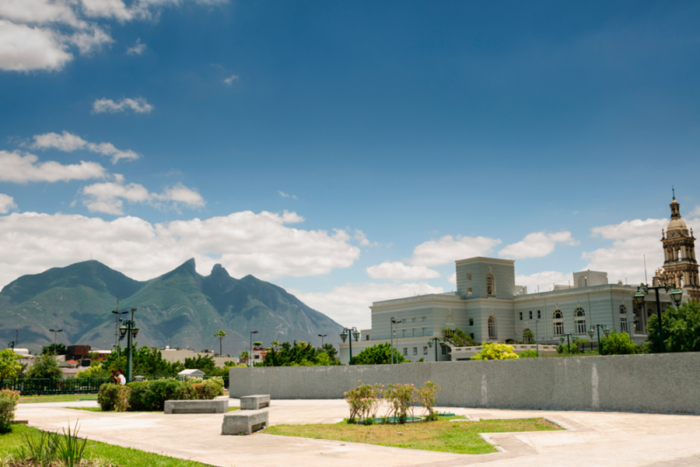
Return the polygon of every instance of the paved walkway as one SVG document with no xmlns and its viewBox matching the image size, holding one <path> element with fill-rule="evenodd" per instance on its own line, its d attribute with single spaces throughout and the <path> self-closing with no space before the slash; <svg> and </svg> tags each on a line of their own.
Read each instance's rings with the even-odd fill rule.
<svg viewBox="0 0 700 467">
<path fill-rule="evenodd" d="M 545 417 L 565 427 L 568 431 L 494 434 L 486 435 L 502 451 L 494 454 L 470 456 L 322 440 L 267 435 L 263 432 L 248 436 L 220 436 L 222 415 L 165 415 L 161 413 L 144 413 L 106 414 L 68 409 L 64 407 L 96 406 L 95 402 L 19 404 L 16 418 L 39 428 L 54 430 L 80 419 L 80 434 L 95 440 L 219 466 L 254 467 L 283 466 L 328 467 L 386 466 L 443 467 L 474 465 L 531 467 L 552 466 L 646 466 L 653 467 L 700 466 L 700 416 L 664 415 L 596 412 L 522 411 L 450 408 L 438 408 L 477 419 Z M 270 409 L 270 424 L 311 423 L 334 423 L 347 416 L 347 404 L 341 400 L 274 400 Z M 237 405 L 239 400 L 231 399 L 231 405 Z"/>
</svg>

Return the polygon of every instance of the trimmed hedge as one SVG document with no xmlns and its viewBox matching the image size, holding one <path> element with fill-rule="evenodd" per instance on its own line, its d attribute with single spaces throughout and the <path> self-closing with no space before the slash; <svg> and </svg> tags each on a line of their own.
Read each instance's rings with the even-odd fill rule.
<svg viewBox="0 0 700 467">
<path fill-rule="evenodd" d="M 223 387 L 216 381 L 205 380 L 183 381 L 175 379 L 162 379 L 160 380 L 133 382 L 124 387 L 113 384 L 103 384 L 98 395 L 98 402 L 103 411 L 110 411 L 118 409 L 125 404 L 118 404 L 121 391 L 127 391 L 122 397 L 128 399 L 128 411 L 163 411 L 166 400 L 210 400 L 223 394 Z"/>
</svg>

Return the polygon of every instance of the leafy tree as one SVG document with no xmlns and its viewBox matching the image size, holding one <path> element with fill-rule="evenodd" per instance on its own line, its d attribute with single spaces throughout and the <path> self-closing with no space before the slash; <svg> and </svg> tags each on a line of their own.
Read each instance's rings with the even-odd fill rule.
<svg viewBox="0 0 700 467">
<path fill-rule="evenodd" d="M 669 307 L 662 315 L 662 320 L 665 350 L 668 352 L 683 352 L 700 351 L 700 304 L 696 301 L 691 301 L 681 304 L 679 308 Z M 658 319 L 656 315 L 652 315 L 649 319 L 647 323 L 648 334 L 646 347 L 650 348 L 652 352 L 658 352 Z"/>
<path fill-rule="evenodd" d="M 391 346 L 388 342 L 383 344 L 379 344 L 366 348 L 353 357 L 353 364 L 358 365 L 390 364 L 392 355 Z M 393 350 L 394 356 L 394 360 L 400 363 L 407 361 L 402 353 L 400 353 L 395 347 Z"/>
<path fill-rule="evenodd" d="M 255 341 L 253 344 L 253 349 L 259 349 L 263 347 L 263 342 L 261 341 Z"/>
<path fill-rule="evenodd" d="M 5 349 L 0 352 L 0 384 L 5 379 L 13 379 L 17 377 L 22 368 L 20 363 L 21 357 L 15 353 L 12 349 Z"/>
<path fill-rule="evenodd" d="M 273 340 L 271 343 L 271 348 L 275 348 L 273 349 L 278 350 L 280 345 L 280 344 L 279 340 Z"/>
<path fill-rule="evenodd" d="M 222 341 L 223 337 L 226 337 L 226 332 L 222 330 L 220 330 L 216 332 L 214 336 L 217 337 L 219 337 L 220 343 L 220 351 L 219 355 L 223 355 L 222 350 Z"/>
<path fill-rule="evenodd" d="M 638 352 L 638 346 L 633 342 L 628 334 L 624 332 L 618 332 L 617 330 L 613 330 L 609 335 L 609 336 L 602 341 L 602 355 L 611 355 L 634 354 Z"/>
<path fill-rule="evenodd" d="M 106 369 L 100 364 L 95 364 L 81 371 L 76 374 L 76 378 L 107 378 L 110 376 L 110 372 Z"/>
<path fill-rule="evenodd" d="M 165 377 L 174 376 L 185 368 L 181 362 L 175 362 L 171 363 L 162 358 L 162 352 L 156 347 L 151 348 L 145 346 L 138 348 L 138 343 L 134 343 L 133 360 L 133 374 L 148 377 Z M 122 349 L 118 346 L 114 346 L 111 353 L 101 365 L 104 370 L 108 373 L 113 370 L 121 369 L 126 371 L 129 348 Z"/>
<path fill-rule="evenodd" d="M 535 334 L 529 329 L 525 329 L 523 332 L 523 338 L 525 342 L 530 343 L 535 343 Z"/>
<path fill-rule="evenodd" d="M 331 344 L 330 343 L 326 343 L 321 347 L 320 346 L 319 351 L 324 352 L 329 355 L 327 356 L 332 360 L 336 358 L 338 354 L 338 350 Z"/>
<path fill-rule="evenodd" d="M 295 343 L 283 342 L 279 351 L 273 348 L 267 353 L 261 366 L 303 366 L 326 365 L 331 364 L 330 357 L 324 352 L 320 352 L 314 347 L 310 345 L 301 345 L 302 342 L 293 341 Z"/>
<path fill-rule="evenodd" d="M 52 354 L 41 354 L 43 355 L 36 356 L 32 365 L 28 372 L 28 377 L 31 378 L 56 378 L 54 379 L 62 378 L 63 375 L 58 363 Z"/>
<path fill-rule="evenodd" d="M 214 371 L 216 367 L 215 362 L 212 356 L 208 355 L 203 355 L 199 354 L 193 358 L 186 358 L 183 366 L 187 369 L 198 369 L 208 374 Z"/>
<path fill-rule="evenodd" d="M 51 344 L 48 346 L 43 346 L 41 354 L 43 355 L 47 354 L 62 355 L 67 355 L 67 348 L 65 344 L 61 343 L 56 344 Z"/>
<path fill-rule="evenodd" d="M 513 347 L 506 344 L 496 343 L 483 343 L 481 352 L 475 354 L 470 360 L 494 360 L 517 359 L 520 357 L 513 351 Z"/>
</svg>

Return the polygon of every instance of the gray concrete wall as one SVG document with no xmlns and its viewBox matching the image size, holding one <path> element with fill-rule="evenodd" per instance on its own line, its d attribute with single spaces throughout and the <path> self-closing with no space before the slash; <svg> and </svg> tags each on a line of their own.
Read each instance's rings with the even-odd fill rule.
<svg viewBox="0 0 700 467">
<path fill-rule="evenodd" d="M 593 410 L 700 414 L 700 353 L 535 359 L 492 361 L 418 363 L 395 365 L 320 367 L 236 368 L 230 369 L 230 396 L 235 397 L 256 394 L 269 394 L 273 399 L 325 399 L 342 398 L 345 391 L 357 385 L 358 379 L 365 383 L 412 383 L 418 387 L 431 380 L 443 389 L 438 395 L 438 406 L 533 409 Z"/>
</svg>

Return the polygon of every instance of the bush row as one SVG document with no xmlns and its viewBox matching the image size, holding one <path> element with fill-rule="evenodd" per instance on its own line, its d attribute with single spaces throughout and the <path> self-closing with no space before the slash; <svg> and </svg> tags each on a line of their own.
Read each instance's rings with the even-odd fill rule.
<svg viewBox="0 0 700 467">
<path fill-rule="evenodd" d="M 162 379 L 150 381 L 132 382 L 125 386 L 110 384 L 103 384 L 100 388 L 98 395 L 98 403 L 103 411 L 163 411 L 166 400 L 208 400 L 223 395 L 223 382 L 216 379 L 207 380 L 195 379 L 184 380 L 170 379 Z"/>
</svg>

